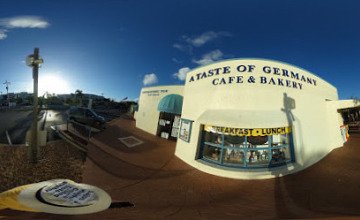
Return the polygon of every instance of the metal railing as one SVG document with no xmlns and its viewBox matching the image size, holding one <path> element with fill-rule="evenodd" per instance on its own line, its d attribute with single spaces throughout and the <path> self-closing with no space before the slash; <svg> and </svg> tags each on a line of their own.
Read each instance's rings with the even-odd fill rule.
<svg viewBox="0 0 360 220">
<path fill-rule="evenodd" d="M 100 130 L 90 126 L 77 122 L 73 120 L 67 119 L 67 123 L 66 127 L 67 131 L 68 131 L 75 134 L 85 138 L 88 140 L 94 135 L 92 134 L 99 132 Z"/>
</svg>

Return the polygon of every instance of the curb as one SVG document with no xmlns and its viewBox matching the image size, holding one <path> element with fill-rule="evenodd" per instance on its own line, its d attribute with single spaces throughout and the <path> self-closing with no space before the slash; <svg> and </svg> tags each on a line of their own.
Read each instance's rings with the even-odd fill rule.
<svg viewBox="0 0 360 220">
<path fill-rule="evenodd" d="M 13 148 L 18 147 L 26 147 L 26 144 L 19 144 L 11 145 L 11 146 L 8 144 L 6 144 L 0 143 L 0 147 L 15 147 Z"/>
<path fill-rule="evenodd" d="M 61 130 L 57 130 L 58 133 L 60 137 L 68 143 L 75 147 L 81 151 L 87 153 L 87 149 L 83 148 L 83 147 L 76 143 L 77 142 L 73 140 L 73 138 L 66 134 L 62 131 Z"/>
</svg>

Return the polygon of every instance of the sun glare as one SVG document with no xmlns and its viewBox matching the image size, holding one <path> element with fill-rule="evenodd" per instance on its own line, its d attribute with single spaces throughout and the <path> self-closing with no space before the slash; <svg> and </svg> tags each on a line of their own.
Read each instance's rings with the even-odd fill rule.
<svg viewBox="0 0 360 220">
<path fill-rule="evenodd" d="M 55 93 L 56 94 L 63 94 L 68 93 L 71 91 L 68 82 L 63 79 L 57 75 L 44 75 L 39 77 L 38 93 L 39 95 L 40 96 L 47 92 L 51 94 Z"/>
</svg>

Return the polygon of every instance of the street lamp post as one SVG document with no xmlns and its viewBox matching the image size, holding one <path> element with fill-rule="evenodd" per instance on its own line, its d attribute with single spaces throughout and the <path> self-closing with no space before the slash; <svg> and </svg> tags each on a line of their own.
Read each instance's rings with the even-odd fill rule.
<svg viewBox="0 0 360 220">
<path fill-rule="evenodd" d="M 2 84 L 6 85 L 7 94 L 8 106 L 9 107 L 10 107 L 10 103 L 9 94 L 8 92 L 9 86 L 11 83 L 6 80 L 7 81 Z"/>
<path fill-rule="evenodd" d="M 38 113 L 38 70 L 43 61 L 39 55 L 39 48 L 35 48 L 34 50 L 34 54 L 29 55 L 26 60 L 27 65 L 31 67 L 32 67 L 33 73 L 33 118 L 31 130 L 31 139 L 30 146 L 28 150 L 28 156 L 31 163 L 37 163 L 38 155 L 38 143 L 37 139 L 38 139 L 37 135 L 38 127 L 37 119 Z"/>
</svg>

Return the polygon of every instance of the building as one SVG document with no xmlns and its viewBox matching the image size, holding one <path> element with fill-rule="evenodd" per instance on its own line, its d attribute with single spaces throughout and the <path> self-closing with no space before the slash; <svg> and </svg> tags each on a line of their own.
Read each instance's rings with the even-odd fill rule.
<svg viewBox="0 0 360 220">
<path fill-rule="evenodd" d="M 175 106 L 175 99 L 178 97 L 182 97 L 183 93 L 184 86 L 180 85 L 173 86 L 167 86 L 153 87 L 143 88 L 141 92 L 138 104 L 138 110 L 139 111 L 135 112 L 136 126 L 152 134 L 172 139 L 176 138 L 178 135 L 177 131 L 179 126 L 182 104 Z M 160 102 L 163 103 L 168 104 L 169 109 L 160 109 L 160 112 L 158 109 Z M 167 98 L 173 98 L 177 97 L 172 101 Z"/>
<path fill-rule="evenodd" d="M 32 93 L 22 92 L 15 94 L 16 98 L 27 99 L 30 97 L 34 96 L 33 95 Z"/>
<path fill-rule="evenodd" d="M 163 86 L 142 88 L 139 100 L 139 108 L 135 115 L 137 127 L 152 134 L 165 138 L 177 140 L 175 155 L 185 162 L 194 167 L 205 172 L 220 176 L 241 179 L 261 179 L 290 174 L 304 169 L 319 161 L 331 151 L 336 148 L 341 147 L 347 138 L 347 134 L 343 119 L 339 109 L 352 108 L 360 105 L 352 100 L 338 100 L 337 89 L 321 78 L 303 69 L 281 62 L 259 59 L 234 59 L 215 63 L 197 68 L 188 73 L 184 86 Z"/>
</svg>

